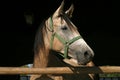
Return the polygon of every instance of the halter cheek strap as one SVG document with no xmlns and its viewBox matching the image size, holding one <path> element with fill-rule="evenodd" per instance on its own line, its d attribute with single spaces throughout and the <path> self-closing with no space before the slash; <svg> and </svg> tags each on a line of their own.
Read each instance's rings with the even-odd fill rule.
<svg viewBox="0 0 120 80">
<path fill-rule="evenodd" d="M 53 24 L 52 17 L 50 17 L 50 28 L 52 32 L 52 34 L 50 42 L 50 47 L 52 50 L 54 38 L 55 36 L 64 46 L 64 54 L 63 55 L 61 54 L 64 58 L 67 58 L 68 57 L 68 53 L 69 45 L 70 45 L 74 42 L 83 37 L 79 36 L 72 38 L 74 39 L 68 40 L 68 41 L 63 38 L 58 34 L 55 32 L 54 33 Z"/>
</svg>

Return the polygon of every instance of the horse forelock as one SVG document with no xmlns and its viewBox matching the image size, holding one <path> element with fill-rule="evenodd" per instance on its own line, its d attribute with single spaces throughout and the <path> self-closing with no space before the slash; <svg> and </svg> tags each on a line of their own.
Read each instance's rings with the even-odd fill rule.
<svg viewBox="0 0 120 80">
<path fill-rule="evenodd" d="M 72 22 L 66 14 L 65 15 L 64 13 L 63 18 L 67 24 L 68 26 L 71 30 L 71 31 L 76 32 L 77 30 L 77 28 Z"/>
</svg>

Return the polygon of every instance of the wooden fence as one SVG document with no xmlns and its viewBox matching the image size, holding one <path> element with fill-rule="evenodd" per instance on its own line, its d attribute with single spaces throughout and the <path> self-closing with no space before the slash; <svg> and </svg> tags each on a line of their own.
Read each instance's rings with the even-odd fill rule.
<svg viewBox="0 0 120 80">
<path fill-rule="evenodd" d="M 101 66 L 97 67 L 55 67 L 41 68 L 27 68 L 13 67 L 0 67 L 0 75 L 4 75 L 9 74 L 9 75 L 16 74 L 74 74 L 72 73 L 76 74 L 80 74 L 78 73 L 83 74 L 87 74 L 92 73 L 96 74 L 105 73 L 119 73 L 120 75 L 120 66 Z"/>
</svg>

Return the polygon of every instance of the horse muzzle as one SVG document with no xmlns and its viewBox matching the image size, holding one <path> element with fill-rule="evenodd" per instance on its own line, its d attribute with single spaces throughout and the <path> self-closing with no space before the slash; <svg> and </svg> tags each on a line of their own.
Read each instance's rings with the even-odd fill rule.
<svg viewBox="0 0 120 80">
<path fill-rule="evenodd" d="M 90 52 L 92 51 L 86 51 L 82 53 L 80 52 L 76 52 L 76 56 L 77 64 L 82 65 L 84 65 L 88 63 L 92 60 L 94 56 L 93 57 L 93 53 Z"/>
<path fill-rule="evenodd" d="M 71 59 L 74 59 L 74 63 L 75 62 L 79 65 L 84 65 L 90 62 L 90 60 L 91 62 L 94 56 L 94 53 L 92 49 L 90 47 L 84 46 L 83 45 L 80 49 L 80 45 L 79 45 L 74 48 L 69 50 L 70 53 L 67 55 L 71 57 Z"/>
</svg>

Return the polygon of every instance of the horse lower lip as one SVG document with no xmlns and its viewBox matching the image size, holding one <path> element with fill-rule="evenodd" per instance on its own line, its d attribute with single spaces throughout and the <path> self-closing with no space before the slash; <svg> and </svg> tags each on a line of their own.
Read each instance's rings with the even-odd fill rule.
<svg viewBox="0 0 120 80">
<path fill-rule="evenodd" d="M 72 66 L 77 67 L 81 66 L 85 66 L 85 64 L 80 63 L 78 64 L 77 60 L 76 60 L 72 58 L 70 59 L 63 59 L 64 62 Z"/>
<path fill-rule="evenodd" d="M 84 63 L 78 62 L 78 65 L 87 65 Z"/>
</svg>

